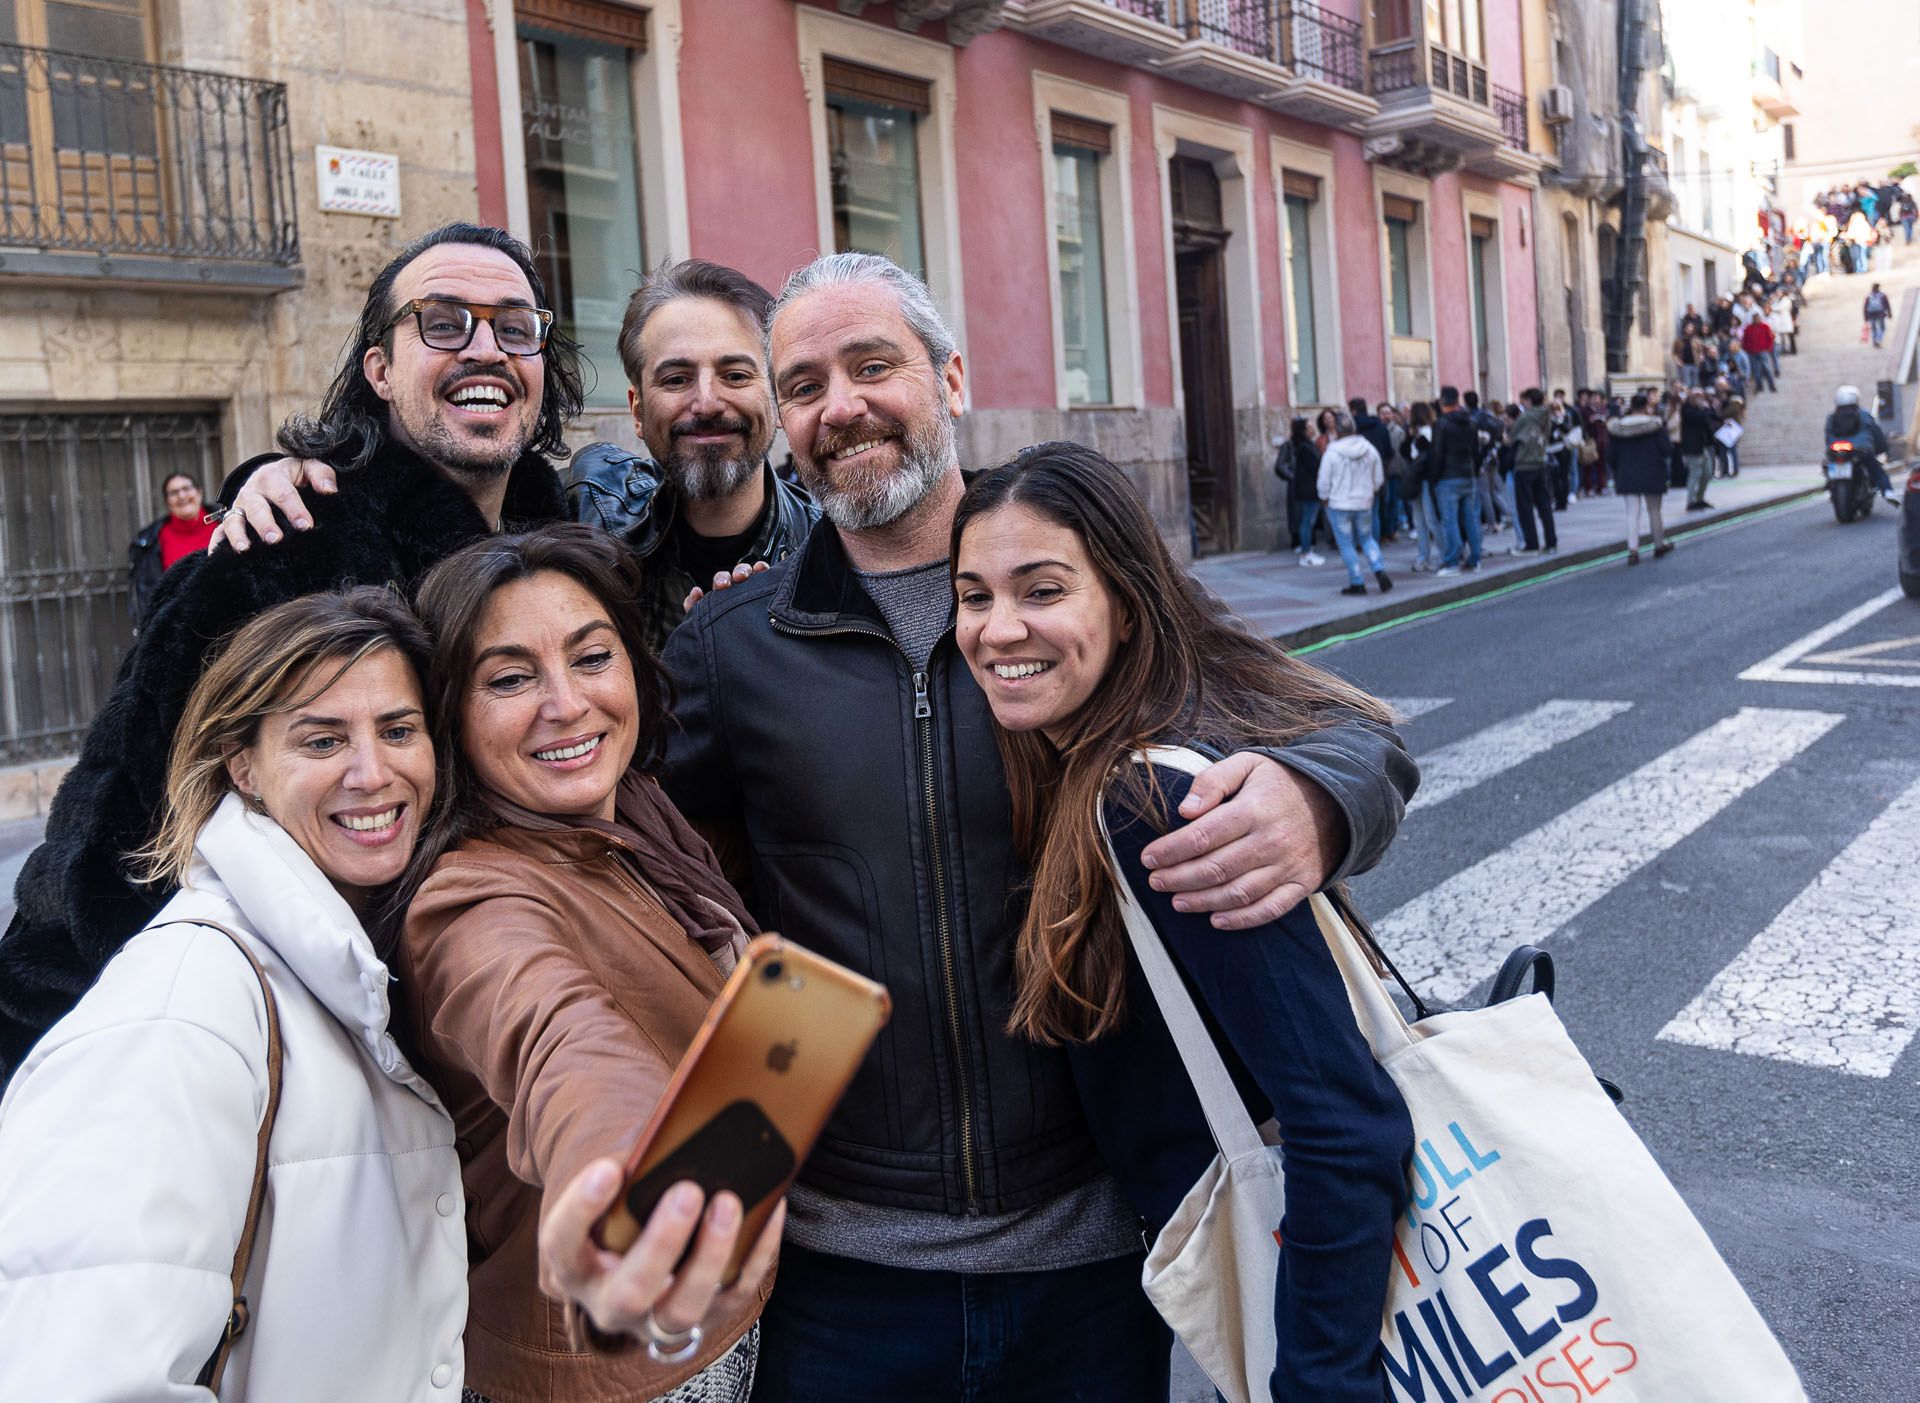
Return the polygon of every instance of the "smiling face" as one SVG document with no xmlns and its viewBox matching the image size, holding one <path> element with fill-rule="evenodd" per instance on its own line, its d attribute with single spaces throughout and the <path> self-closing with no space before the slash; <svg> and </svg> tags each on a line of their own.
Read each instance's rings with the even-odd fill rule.
<svg viewBox="0 0 1920 1403">
<path fill-rule="evenodd" d="M 358 660 L 320 693 L 293 710 L 264 717 L 254 743 L 229 757 L 226 768 L 235 785 L 286 831 L 356 910 L 364 909 L 366 894 L 399 878 L 409 859 L 435 792 L 434 748 L 425 728 L 420 685 L 412 667 L 399 652 L 385 647 Z M 338 669 L 339 660 L 321 661 L 294 688 L 296 698 Z"/>
<path fill-rule="evenodd" d="M 195 522 L 202 514 L 204 506 L 203 494 L 193 479 L 183 474 L 175 474 L 167 479 L 162 486 L 168 512 L 175 520 L 185 523 Z"/>
<path fill-rule="evenodd" d="M 632 663 L 604 605 L 569 575 L 547 571 L 501 586 L 490 598 L 474 634 L 474 655 L 461 705 L 462 752 L 480 784 L 523 808 L 545 815 L 613 818 L 616 789 L 634 755 L 638 734 L 638 700 Z"/>
<path fill-rule="evenodd" d="M 758 331 L 738 309 L 711 297 L 680 297 L 661 306 L 648 317 L 640 333 L 641 384 L 630 388 L 629 400 L 637 428 L 651 455 L 687 498 L 709 500 L 732 495 L 756 477 L 773 437 L 773 406 Z"/>
<path fill-rule="evenodd" d="M 389 406 L 389 427 L 395 438 L 447 472 L 484 481 L 505 475 L 535 438 L 544 394 L 544 356 L 508 356 L 499 349 L 490 323 L 477 321 L 469 345 L 458 351 L 438 351 L 423 343 L 415 317 L 409 313 L 389 330 L 385 344 L 369 348 L 361 364 L 369 385 Z M 395 315 L 413 299 L 430 298 L 484 305 L 534 305 L 531 287 L 517 263 L 499 250 L 468 244 L 443 244 L 428 249 L 401 270 L 393 285 L 391 305 Z"/>
<path fill-rule="evenodd" d="M 895 292 L 880 282 L 822 286 L 784 306 L 775 318 L 770 342 L 780 415 L 802 481 L 838 528 L 854 532 L 891 525 L 924 500 L 945 474 L 957 471 L 953 420 L 962 412 L 964 372 L 957 353 L 937 372 L 923 343 L 904 318 Z"/>
<path fill-rule="evenodd" d="M 1058 746 L 1108 671 L 1119 647 L 1131 636 L 1131 624 L 1076 533 L 1019 504 L 1009 504 L 969 520 L 959 543 L 956 561 L 957 641 L 999 724 L 1010 731 L 1040 730 Z"/>
</svg>

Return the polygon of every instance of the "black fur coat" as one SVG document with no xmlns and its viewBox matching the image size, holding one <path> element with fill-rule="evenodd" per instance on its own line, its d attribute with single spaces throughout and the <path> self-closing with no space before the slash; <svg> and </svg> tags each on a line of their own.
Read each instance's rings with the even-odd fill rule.
<svg viewBox="0 0 1920 1403">
<path fill-rule="evenodd" d="M 137 885 L 126 873 L 126 855 L 148 842 L 159 824 L 170 740 L 211 647 L 254 615 L 297 596 L 351 584 L 398 584 L 409 591 L 428 568 L 490 529 L 463 489 L 411 452 L 391 443 L 367 468 L 340 472 L 337 495 L 305 494 L 315 526 L 239 555 L 228 549 L 190 557 L 166 573 L 143 626 L 50 809 L 45 841 L 29 858 L 16 884 L 17 911 L 0 945 L 0 1084 L 47 1028 L 72 1008 L 115 952 L 150 920 L 171 893 Z M 534 524 L 564 515 L 558 479 L 550 460 L 530 454 L 512 468 L 503 515 L 509 524 Z"/>
</svg>

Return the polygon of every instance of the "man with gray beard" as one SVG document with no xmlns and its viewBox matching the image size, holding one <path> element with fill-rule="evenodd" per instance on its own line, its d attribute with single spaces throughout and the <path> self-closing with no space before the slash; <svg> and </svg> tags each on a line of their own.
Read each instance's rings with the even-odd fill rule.
<svg viewBox="0 0 1920 1403">
<path fill-rule="evenodd" d="M 1141 1291 L 1141 1220 L 1102 1166 L 1065 1055 L 1007 1032 L 1025 873 L 989 708 L 953 643 L 949 534 L 965 484 L 955 450 L 955 421 L 965 408 L 963 359 L 923 282 L 876 254 L 831 254 L 790 277 L 769 321 L 767 362 L 795 463 L 826 517 L 786 562 L 697 602 L 663 656 L 678 696 L 663 781 L 676 803 L 744 859 L 741 888 L 760 923 L 888 985 L 894 1014 L 793 1186 L 779 1276 L 765 1315 L 755 1403 L 943 1403 L 986 1398 L 1166 1403 L 1170 1336 Z M 1223 939 L 1277 917 L 1309 894 L 1380 859 L 1418 777 L 1390 728 L 1338 715 L 1288 746 L 1234 753 L 1202 773 L 1180 814 L 1191 821 L 1148 848 L 1155 884 L 1185 910 L 1211 912 Z"/>
<path fill-rule="evenodd" d="M 684 616 L 686 600 L 737 568 L 780 562 L 804 539 L 819 514 L 805 492 L 779 479 L 765 459 L 776 422 L 762 339 L 772 297 L 764 288 L 733 269 L 700 259 L 661 266 L 645 278 L 629 301 L 618 340 L 634 424 L 653 461 L 602 442 L 577 451 L 565 471 L 568 502 L 574 517 L 619 535 L 642 560 L 648 591 L 645 601 L 649 640 L 657 653 Z"/>
</svg>

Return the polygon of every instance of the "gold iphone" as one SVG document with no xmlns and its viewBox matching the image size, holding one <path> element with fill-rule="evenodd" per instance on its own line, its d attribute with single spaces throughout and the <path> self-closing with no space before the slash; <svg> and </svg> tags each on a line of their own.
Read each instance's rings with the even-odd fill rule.
<svg viewBox="0 0 1920 1403">
<path fill-rule="evenodd" d="M 739 1241 L 723 1279 L 729 1285 L 738 1277 L 746 1254 L 813 1146 L 891 1011 L 886 988 L 773 934 L 752 940 L 696 1036 L 628 1159 L 625 1191 L 599 1225 L 598 1241 L 609 1250 L 626 1251 L 667 1189 L 679 1181 L 694 1181 L 710 1198 L 724 1190 L 737 1194 L 745 1210 Z"/>
</svg>

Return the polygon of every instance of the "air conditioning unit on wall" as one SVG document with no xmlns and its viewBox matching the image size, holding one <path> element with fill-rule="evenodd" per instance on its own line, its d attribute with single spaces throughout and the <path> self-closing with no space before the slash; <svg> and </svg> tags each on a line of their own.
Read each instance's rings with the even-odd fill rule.
<svg viewBox="0 0 1920 1403">
<path fill-rule="evenodd" d="M 1541 104 L 1542 120 L 1549 125 L 1565 124 L 1573 119 L 1573 96 L 1569 86 L 1562 84 L 1547 86 L 1541 93 Z"/>
</svg>

